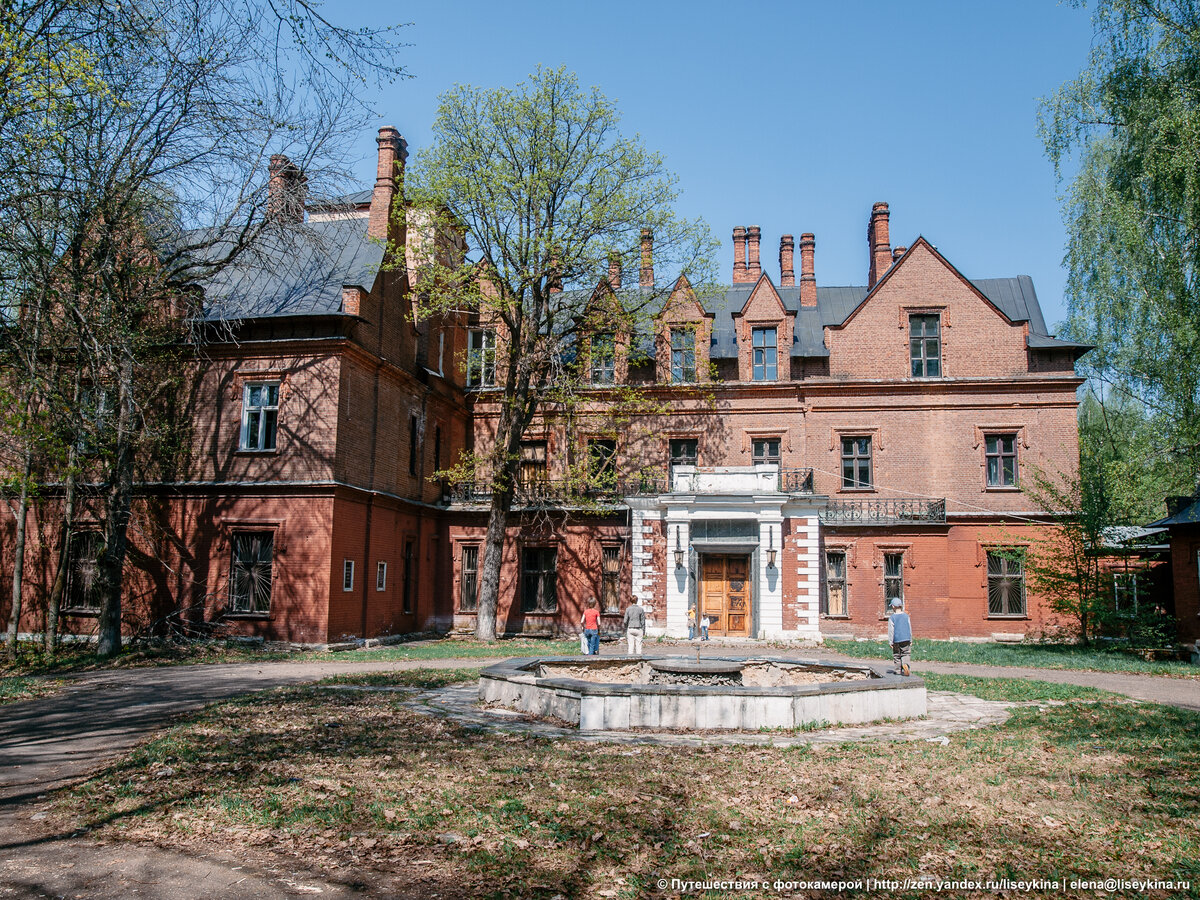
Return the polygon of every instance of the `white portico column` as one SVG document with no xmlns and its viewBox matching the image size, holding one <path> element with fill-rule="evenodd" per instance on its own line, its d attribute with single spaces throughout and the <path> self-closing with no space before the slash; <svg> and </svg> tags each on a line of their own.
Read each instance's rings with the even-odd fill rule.
<svg viewBox="0 0 1200 900">
<path fill-rule="evenodd" d="M 764 639 L 778 639 L 783 637 L 783 581 L 781 567 L 783 555 L 782 550 L 782 516 L 764 511 L 759 516 L 759 539 L 758 568 L 756 573 L 759 631 L 758 636 Z M 776 552 L 775 566 L 771 566 L 769 550 L 773 547 Z"/>
<path fill-rule="evenodd" d="M 666 605 L 666 632 L 668 636 L 686 638 L 688 633 L 687 614 L 692 575 L 688 567 L 690 540 L 690 528 L 687 518 L 672 516 L 673 510 L 668 512 L 666 519 L 666 551 L 665 555 Z M 683 551 L 683 568 L 676 567 L 676 547 Z"/>
</svg>

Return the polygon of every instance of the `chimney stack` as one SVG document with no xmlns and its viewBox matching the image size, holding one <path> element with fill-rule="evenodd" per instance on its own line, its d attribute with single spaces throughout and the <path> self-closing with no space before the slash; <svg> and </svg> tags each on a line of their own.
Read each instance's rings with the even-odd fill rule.
<svg viewBox="0 0 1200 900">
<path fill-rule="evenodd" d="M 612 291 L 616 293 L 621 290 L 622 272 L 622 267 L 620 257 L 616 252 L 609 253 L 609 264 L 608 281 Z"/>
<path fill-rule="evenodd" d="M 652 230 L 648 227 L 644 227 L 641 231 L 641 240 L 640 244 L 641 254 L 641 264 L 639 280 L 640 288 L 653 288 L 655 280 L 652 255 L 653 241 Z"/>
<path fill-rule="evenodd" d="M 747 259 L 746 280 L 752 282 L 757 281 L 761 274 L 760 253 L 760 227 L 751 225 L 747 230 Z"/>
<path fill-rule="evenodd" d="M 298 223 L 303 222 L 307 179 L 285 154 L 273 154 L 269 161 L 269 176 L 267 210 L 267 217 L 280 224 Z"/>
<path fill-rule="evenodd" d="M 815 236 L 811 233 L 803 233 L 800 238 L 801 271 L 800 290 L 800 306 L 805 307 L 817 307 L 817 290 L 814 267 L 815 247 Z"/>
<path fill-rule="evenodd" d="M 907 250 L 907 246 L 898 246 L 892 249 L 892 260 L 893 262 L 899 259 Z"/>
<path fill-rule="evenodd" d="M 746 237 L 745 228 L 737 225 L 733 230 L 734 252 L 734 262 L 732 278 L 732 283 L 736 284 L 745 282 L 749 280 L 746 274 L 745 252 L 746 248 Z"/>
<path fill-rule="evenodd" d="M 781 287 L 791 287 L 795 285 L 794 264 L 794 241 L 792 235 L 782 235 L 780 242 L 780 266 L 781 278 L 780 283 Z"/>
<path fill-rule="evenodd" d="M 370 206 L 368 224 L 368 236 L 386 241 L 388 235 L 388 226 L 394 201 L 398 187 L 402 182 L 406 155 L 406 143 L 395 127 L 385 126 L 379 129 L 377 140 L 378 149 L 377 175 Z"/>
<path fill-rule="evenodd" d="M 868 287 L 871 290 L 890 267 L 892 258 L 889 233 L 889 208 L 887 202 L 875 202 L 868 227 L 868 241 L 870 257 L 869 282 Z"/>
</svg>

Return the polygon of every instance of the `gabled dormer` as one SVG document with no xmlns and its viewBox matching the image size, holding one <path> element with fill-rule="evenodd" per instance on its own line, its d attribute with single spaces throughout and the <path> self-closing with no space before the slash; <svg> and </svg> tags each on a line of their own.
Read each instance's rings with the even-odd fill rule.
<svg viewBox="0 0 1200 900">
<path fill-rule="evenodd" d="M 796 313 L 787 309 L 769 276 L 762 272 L 741 310 L 732 314 L 738 347 L 738 381 L 773 382 L 790 379 L 790 357 Z"/>
<path fill-rule="evenodd" d="M 675 284 L 657 321 L 656 338 L 656 381 L 661 384 L 672 384 L 704 382 L 709 380 L 709 351 L 714 314 L 707 312 L 696 297 L 695 292 L 686 276 L 681 275 Z"/>
<path fill-rule="evenodd" d="M 593 291 L 581 314 L 577 327 L 579 338 L 581 374 L 585 382 L 598 387 L 626 383 L 628 379 L 629 357 L 632 334 L 632 323 L 621 299 L 620 270 L 610 267 L 609 278 L 601 281 Z"/>
</svg>

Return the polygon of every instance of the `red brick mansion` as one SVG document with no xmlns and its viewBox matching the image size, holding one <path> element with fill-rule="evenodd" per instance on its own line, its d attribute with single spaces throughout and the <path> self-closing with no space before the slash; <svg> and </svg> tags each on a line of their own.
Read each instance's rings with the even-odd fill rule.
<svg viewBox="0 0 1200 900">
<path fill-rule="evenodd" d="M 649 610 L 650 634 L 686 636 L 689 607 L 714 620 L 712 634 L 771 640 L 880 635 L 888 601 L 901 599 L 921 637 L 987 637 L 1041 632 L 1054 624 L 1046 607 L 1026 586 L 1018 552 L 1048 519 L 1022 488 L 1030 468 L 1071 473 L 1078 465 L 1075 362 L 1087 348 L 1049 335 L 1029 277 L 969 279 L 920 236 L 908 246 L 893 246 L 886 203 L 870 210 L 866 283 L 849 287 L 817 283 L 814 235 L 800 234 L 798 273 L 793 236 L 780 238 L 778 273 L 762 268 L 759 228 L 734 228 L 731 284 L 697 300 L 683 283 L 654 325 L 645 362 L 593 357 L 587 401 L 597 418 L 623 385 L 636 384 L 655 409 L 618 435 L 539 419 L 521 444 L 522 476 L 502 568 L 498 630 L 509 634 L 574 632 L 587 597 L 599 598 L 609 631 L 635 594 Z M 430 478 L 465 450 L 487 451 L 497 410 L 493 332 L 468 316 L 417 321 L 403 267 L 388 265 L 389 246 L 419 251 L 420 215 L 393 215 L 405 144 L 392 128 L 379 132 L 378 180 L 372 190 L 309 208 L 294 229 L 305 238 L 280 249 L 277 264 L 226 272 L 206 290 L 206 315 L 237 322 L 231 334 L 208 345 L 196 382 L 194 441 L 187 476 L 176 483 L 145 486 L 129 575 L 131 627 L 185 606 L 247 634 L 304 643 L 428 630 L 472 629 L 483 559 L 488 493 L 476 485 L 443 485 Z M 600 459 L 615 474 L 609 503 L 578 510 L 555 491 L 571 458 Z M 88 582 L 87 516 L 74 537 L 69 620 L 86 632 L 96 611 Z M 32 529 L 27 631 L 39 625 L 45 536 Z M 641 278 L 655 278 L 647 245 Z"/>
</svg>

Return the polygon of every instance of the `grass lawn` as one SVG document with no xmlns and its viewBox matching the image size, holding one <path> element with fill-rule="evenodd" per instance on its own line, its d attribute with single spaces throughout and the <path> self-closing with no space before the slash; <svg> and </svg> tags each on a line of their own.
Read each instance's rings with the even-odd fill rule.
<svg viewBox="0 0 1200 900">
<path fill-rule="evenodd" d="M 1200 666 L 1180 661 L 1146 661 L 1119 650 L 1066 644 L 1022 643 L 1018 644 L 978 643 L 918 639 L 913 643 L 912 654 L 914 660 L 966 663 L 996 666 L 1009 666 L 1083 670 L 1200 678 Z M 826 643 L 829 649 L 854 657 L 891 660 L 891 648 L 885 642 L 838 640 Z"/>
<path fill-rule="evenodd" d="M 483 733 L 405 709 L 402 694 L 294 687 L 211 708 L 60 798 L 53 816 L 61 829 L 90 828 L 100 837 L 152 840 L 187 851 L 238 845 L 251 863 L 262 865 L 281 858 L 371 885 L 375 891 L 456 897 L 790 896 L 787 891 L 680 891 L 669 879 L 850 880 L 861 878 L 1020 879 L 1185 879 L 1193 886 L 1182 892 L 1130 890 L 1123 896 L 1200 896 L 1200 716 L 1173 708 L 1131 703 L 1084 687 L 935 675 L 928 686 L 1016 700 L 1066 700 L 1049 705 L 1016 707 L 1005 725 L 951 735 L 949 744 L 868 742 L 789 749 L 758 747 L 681 748 L 582 743 Z M 420 686 L 475 674 L 463 671 L 395 673 L 369 682 Z M 879 889 L 872 896 L 917 896 L 921 893 Z M 1058 890 L 1060 896 L 1098 896 L 1097 892 Z"/>
<path fill-rule="evenodd" d="M 20 676 L 0 676 L 0 705 L 7 703 L 38 698 L 55 693 L 61 688 L 62 684 L 60 680 L 42 677 Z"/>
</svg>

